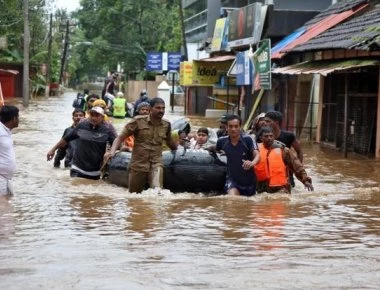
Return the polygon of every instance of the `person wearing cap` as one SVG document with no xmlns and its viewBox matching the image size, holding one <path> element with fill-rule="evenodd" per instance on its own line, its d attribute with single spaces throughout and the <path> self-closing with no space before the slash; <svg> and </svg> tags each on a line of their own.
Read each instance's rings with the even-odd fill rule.
<svg viewBox="0 0 380 290">
<path fill-rule="evenodd" d="M 126 107 L 127 105 L 125 97 L 124 99 L 124 95 L 122 92 L 118 92 L 116 95 L 115 99 L 113 101 L 113 117 L 118 118 L 125 118 L 126 114 Z"/>
<path fill-rule="evenodd" d="M 110 151 L 106 153 L 105 158 L 112 158 L 123 140 L 129 136 L 134 135 L 135 139 L 134 146 L 132 153 L 131 161 L 129 165 L 129 192 L 141 193 L 148 183 L 150 188 L 163 188 L 163 175 L 162 146 L 164 142 L 172 150 L 177 150 L 177 144 L 172 140 L 171 131 L 171 123 L 163 118 L 165 111 L 165 103 L 163 99 L 155 97 L 150 101 L 151 107 L 149 115 L 134 117 L 130 123 L 126 124 L 121 134 L 117 137 L 113 143 Z"/>
<path fill-rule="evenodd" d="M 63 137 L 47 154 L 47 160 L 49 161 L 53 159 L 56 150 L 65 146 L 72 140 L 77 140 L 76 148 L 73 155 L 70 173 L 70 177 L 78 177 L 96 180 L 100 178 L 101 172 L 100 170 L 102 165 L 104 155 L 106 151 L 107 144 L 112 144 L 116 137 L 115 133 L 104 123 L 104 118 L 105 114 L 103 108 L 96 106 L 89 111 L 89 118 L 85 119 L 76 126 L 73 131 Z"/>
</svg>

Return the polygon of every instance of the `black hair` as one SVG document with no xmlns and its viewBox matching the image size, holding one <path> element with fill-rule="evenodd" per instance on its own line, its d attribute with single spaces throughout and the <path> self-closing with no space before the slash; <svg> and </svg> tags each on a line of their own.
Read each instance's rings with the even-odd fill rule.
<svg viewBox="0 0 380 290">
<path fill-rule="evenodd" d="M 150 106 L 153 107 L 157 104 L 164 104 L 165 106 L 165 102 L 162 98 L 156 97 L 150 100 Z"/>
<path fill-rule="evenodd" d="M 77 108 L 73 110 L 72 115 L 73 117 L 75 113 L 79 113 L 79 112 L 84 114 L 85 116 L 85 111 L 83 109 Z"/>
<path fill-rule="evenodd" d="M 199 133 L 203 133 L 207 135 L 209 135 L 209 131 L 206 127 L 202 127 L 198 129 L 197 134 Z"/>
<path fill-rule="evenodd" d="M 262 134 L 267 133 L 273 133 L 273 128 L 269 126 L 264 126 L 260 128 L 256 135 L 256 140 L 260 141 L 261 143 L 261 138 Z"/>
<path fill-rule="evenodd" d="M 2 123 L 6 123 L 10 121 L 15 117 L 19 117 L 19 110 L 16 106 L 8 105 L 4 105 L 4 106 L 0 108 L 0 120 Z"/>
<path fill-rule="evenodd" d="M 282 119 L 282 113 L 278 111 L 270 111 L 265 114 L 265 118 L 266 117 L 274 121 L 274 122 L 278 122 L 281 127 Z"/>
<path fill-rule="evenodd" d="M 84 89 L 84 94 L 89 94 L 89 89 L 85 88 L 87 89 Z"/>
<path fill-rule="evenodd" d="M 228 115 L 226 119 L 227 124 L 228 122 L 234 120 L 238 120 L 240 125 L 241 125 L 242 121 L 240 117 L 241 116 L 235 115 Z"/>
</svg>

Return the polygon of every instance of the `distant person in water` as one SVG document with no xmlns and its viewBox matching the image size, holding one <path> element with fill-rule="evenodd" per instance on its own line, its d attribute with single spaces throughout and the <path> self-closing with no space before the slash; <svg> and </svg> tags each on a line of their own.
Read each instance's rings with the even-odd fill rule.
<svg viewBox="0 0 380 290">
<path fill-rule="evenodd" d="M 66 167 L 70 167 L 73 154 L 75 147 L 76 141 L 74 140 L 70 142 L 69 142 L 67 146 L 58 149 L 56 155 L 54 159 L 54 167 L 59 169 L 60 165 L 60 161 L 64 159 L 65 157 L 64 166 Z M 66 135 L 70 134 L 73 129 L 78 125 L 81 120 L 85 118 L 85 112 L 81 109 L 75 109 L 72 113 L 72 118 L 73 122 L 71 126 L 65 129 L 63 133 L 62 138 Z"/>
</svg>

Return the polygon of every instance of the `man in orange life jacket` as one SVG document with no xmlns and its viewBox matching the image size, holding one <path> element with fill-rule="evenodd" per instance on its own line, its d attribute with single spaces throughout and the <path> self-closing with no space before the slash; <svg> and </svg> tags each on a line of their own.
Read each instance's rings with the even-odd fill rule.
<svg viewBox="0 0 380 290">
<path fill-rule="evenodd" d="M 259 143 L 260 161 L 254 168 L 256 175 L 258 184 L 257 185 L 257 192 L 259 193 L 263 192 L 274 193 L 279 191 L 289 193 L 291 192 L 291 186 L 289 182 L 288 175 L 289 170 L 293 171 L 298 179 L 302 182 L 309 191 L 313 191 L 312 180 L 307 174 L 301 162 L 295 153 L 288 148 L 286 148 L 284 144 L 275 140 L 273 130 L 272 128 L 267 126 L 261 128 L 260 136 L 263 143 Z"/>
</svg>

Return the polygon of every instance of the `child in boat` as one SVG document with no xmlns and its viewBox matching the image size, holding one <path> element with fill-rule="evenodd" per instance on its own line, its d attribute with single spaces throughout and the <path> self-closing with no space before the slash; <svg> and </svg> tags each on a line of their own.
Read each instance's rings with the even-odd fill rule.
<svg viewBox="0 0 380 290">
<path fill-rule="evenodd" d="M 190 145 L 190 149 L 206 149 L 210 144 L 208 140 L 209 138 L 209 132 L 208 128 L 204 127 L 200 127 L 197 132 L 196 141 Z"/>
</svg>

